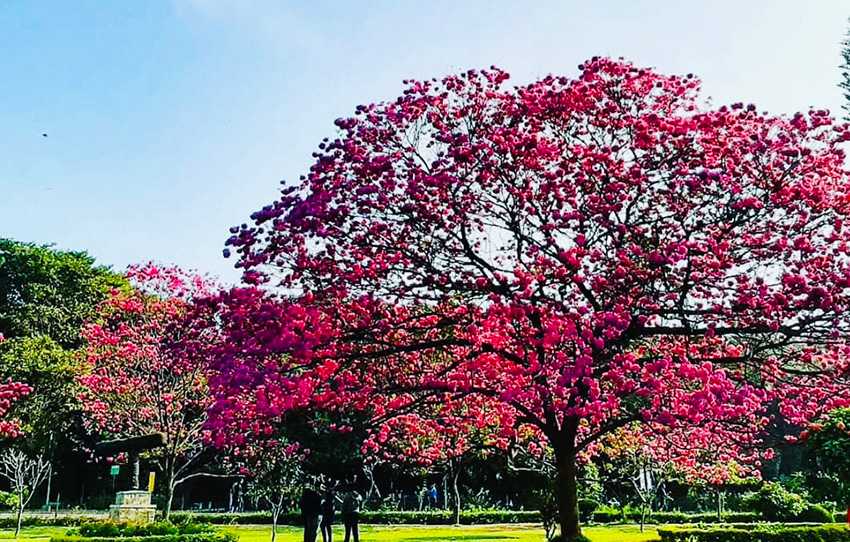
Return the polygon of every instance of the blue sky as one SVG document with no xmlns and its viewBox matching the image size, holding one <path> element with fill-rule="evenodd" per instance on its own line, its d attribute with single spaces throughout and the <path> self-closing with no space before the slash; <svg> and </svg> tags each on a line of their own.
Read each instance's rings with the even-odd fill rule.
<svg viewBox="0 0 850 542">
<path fill-rule="evenodd" d="M 349 114 L 357 104 L 397 96 L 404 78 L 426 78 L 473 67 L 501 66 L 520 84 L 550 73 L 573 75 L 579 62 L 594 55 L 620 56 L 671 73 L 696 73 L 714 104 L 743 101 L 777 113 L 824 106 L 840 114 L 841 94 L 838 88 L 840 47 L 850 13 L 849 0 L 565 1 L 428 1 L 294 2 L 250 0 L 43 1 L 2 0 L 0 10 L 0 236 L 90 251 L 99 261 L 117 268 L 152 259 L 210 272 L 229 282 L 238 276 L 221 254 L 228 227 L 246 221 L 250 213 L 275 199 L 279 180 L 294 180 L 307 169 L 315 144 L 333 133 L 333 118 Z"/>
</svg>

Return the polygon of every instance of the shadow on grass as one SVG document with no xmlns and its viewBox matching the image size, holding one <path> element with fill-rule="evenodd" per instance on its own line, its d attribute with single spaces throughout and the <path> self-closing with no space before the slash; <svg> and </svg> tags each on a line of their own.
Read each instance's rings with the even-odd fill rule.
<svg viewBox="0 0 850 542">
<path fill-rule="evenodd" d="M 489 540 L 517 540 L 517 537 L 508 535 L 500 535 L 496 534 L 492 535 L 484 534 L 472 534 L 468 535 L 430 536 L 414 536 L 401 538 L 397 539 L 397 542 L 429 542 L 452 541 L 473 541 L 473 542 Z"/>
</svg>

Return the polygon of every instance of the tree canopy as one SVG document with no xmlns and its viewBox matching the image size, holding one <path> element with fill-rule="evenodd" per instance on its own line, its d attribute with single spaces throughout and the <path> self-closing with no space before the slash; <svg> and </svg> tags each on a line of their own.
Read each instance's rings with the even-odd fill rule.
<svg viewBox="0 0 850 542">
<path fill-rule="evenodd" d="M 337 120 L 338 136 L 322 142 L 300 186 L 284 188 L 279 199 L 252 215 L 254 224 L 233 228 L 227 252 L 235 250 L 246 281 L 263 289 L 237 289 L 220 297 L 229 346 L 218 357 L 214 427 L 230 439 L 244 439 L 286 411 L 308 405 L 358 407 L 384 423 L 374 442 L 402 417 L 418 428 L 500 425 L 503 443 L 528 430 L 554 451 L 558 468 L 562 533 L 577 536 L 576 458 L 609 432 L 635 422 L 666 441 L 673 459 L 685 464 L 712 449 L 721 461 L 759 462 L 758 433 L 768 422 L 766 406 L 780 400 L 784 416 L 801 421 L 847 402 L 845 342 L 848 330 L 850 232 L 845 224 L 850 204 L 844 149 L 850 130 L 819 109 L 786 117 L 761 113 L 752 104 L 707 108 L 699 97 L 699 81 L 693 76 L 668 76 L 618 60 L 595 58 L 581 65 L 578 77 L 550 76 L 528 85 L 506 88 L 507 74 L 495 68 L 411 83 L 398 100 L 359 106 L 354 117 Z"/>
</svg>

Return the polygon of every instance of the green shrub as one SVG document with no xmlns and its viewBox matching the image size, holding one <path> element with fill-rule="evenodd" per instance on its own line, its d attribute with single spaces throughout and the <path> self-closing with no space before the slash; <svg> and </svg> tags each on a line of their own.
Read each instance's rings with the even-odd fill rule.
<svg viewBox="0 0 850 542">
<path fill-rule="evenodd" d="M 22 526 L 27 527 L 43 526 L 46 527 L 72 527 L 80 525 L 87 522 L 98 521 L 100 518 L 89 516 L 77 516 L 61 515 L 57 517 L 50 515 L 25 515 L 22 520 Z M 16 523 L 14 515 L 0 516 L 0 529 L 14 529 Z"/>
<path fill-rule="evenodd" d="M 815 504 L 807 504 L 803 511 L 794 520 L 802 522 L 827 523 L 831 523 L 833 520 L 833 514 L 823 506 Z"/>
<path fill-rule="evenodd" d="M 579 499 L 578 503 L 579 515 L 582 522 L 587 522 L 591 519 L 594 512 L 600 506 L 600 502 L 594 499 Z"/>
<path fill-rule="evenodd" d="M 657 529 L 662 542 L 850 542 L 850 530 L 843 526 L 823 525 L 806 526 L 794 525 L 763 524 L 761 525 L 752 525 L 747 528 L 739 526 L 720 526 L 713 528 L 667 528 Z"/>
<path fill-rule="evenodd" d="M 761 513 L 764 518 L 771 521 L 787 521 L 797 519 L 806 509 L 807 504 L 803 497 L 787 490 L 778 483 L 766 482 L 757 492 L 747 495 L 744 499 L 744 504 L 753 511 Z"/>
<path fill-rule="evenodd" d="M 454 523 L 452 511 L 442 510 L 432 510 L 428 511 L 364 511 L 359 514 L 361 523 L 380 524 L 406 524 L 445 525 Z M 267 512 L 229 513 L 200 513 L 172 512 L 170 521 L 177 523 L 193 520 L 213 524 L 271 524 L 271 514 Z M 491 510 L 470 510 L 461 512 L 460 523 L 465 524 L 532 523 L 540 523 L 542 520 L 539 511 Z M 280 515 L 278 523 L 282 525 L 301 525 L 300 513 L 291 511 Z"/>
<path fill-rule="evenodd" d="M 68 532 L 69 536 L 79 536 L 87 538 L 113 538 L 117 537 L 124 538 L 171 535 L 182 535 L 206 533 L 211 532 L 213 528 L 208 524 L 201 524 L 189 521 L 177 523 L 162 521 L 150 523 L 116 522 L 105 520 L 82 523 L 79 527 Z"/>
<path fill-rule="evenodd" d="M 605 524 L 618 522 L 623 519 L 623 513 L 621 509 L 606 505 L 601 505 L 591 514 L 592 522 Z"/>
<path fill-rule="evenodd" d="M 657 511 L 647 515 L 646 523 L 657 524 L 709 523 L 718 523 L 717 513 L 688 513 L 676 511 Z M 600 506 L 592 515 L 593 522 L 602 524 L 622 522 L 637 523 L 641 518 L 639 511 L 628 509 L 624 512 L 620 509 L 607 506 Z M 754 512 L 733 512 L 722 514 L 721 523 L 748 523 L 760 521 L 763 516 Z"/>
<path fill-rule="evenodd" d="M 207 533 L 158 535 L 150 536 L 112 537 L 90 537 L 74 536 L 68 535 L 51 537 L 50 542 L 238 542 L 238 537 L 230 533 L 216 532 L 205 532 Z"/>
</svg>

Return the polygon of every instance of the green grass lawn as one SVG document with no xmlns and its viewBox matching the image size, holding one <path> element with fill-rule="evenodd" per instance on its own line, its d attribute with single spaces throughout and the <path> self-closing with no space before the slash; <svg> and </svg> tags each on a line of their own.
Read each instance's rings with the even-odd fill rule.
<svg viewBox="0 0 850 542">
<path fill-rule="evenodd" d="M 469 526 L 454 527 L 450 526 L 367 526 L 361 526 L 361 541 L 366 542 L 429 542 L 446 541 L 479 542 L 544 542 L 543 530 L 536 526 L 528 525 Z M 598 526 L 585 528 L 584 533 L 594 542 L 642 542 L 658 540 L 654 527 L 647 527 L 646 532 L 640 533 L 638 526 Z M 247 526 L 228 526 L 223 529 L 238 535 L 241 542 L 270 542 L 270 526 Z M 63 534 L 69 529 L 62 527 L 27 527 L 22 530 L 21 539 L 31 542 L 47 542 L 50 536 Z M 302 530 L 291 527 L 278 527 L 277 542 L 302 542 Z M 0 530 L 0 540 L 13 538 L 14 530 Z M 343 542 L 342 527 L 335 529 L 334 541 Z"/>
<path fill-rule="evenodd" d="M 543 530 L 536 526 L 524 525 L 474 526 L 406 526 L 361 526 L 361 541 L 366 542 L 426 542 L 449 541 L 478 542 L 544 542 Z M 594 542 L 641 542 L 658 540 L 654 527 L 649 527 L 642 534 L 637 526 L 586 527 L 583 533 Z M 270 542 L 270 526 L 233 526 L 225 529 L 240 536 L 240 542 Z M 289 527 L 279 527 L 277 542 L 299 542 L 303 539 L 301 530 Z M 334 538 L 335 542 L 343 542 L 342 529 L 335 529 Z"/>
<path fill-rule="evenodd" d="M 67 527 L 24 527 L 21 532 L 20 538 L 40 542 L 46 542 L 51 536 L 58 535 L 62 535 L 66 533 L 68 529 Z M 14 539 L 14 529 L 7 530 L 0 530 L 0 539 Z"/>
</svg>

